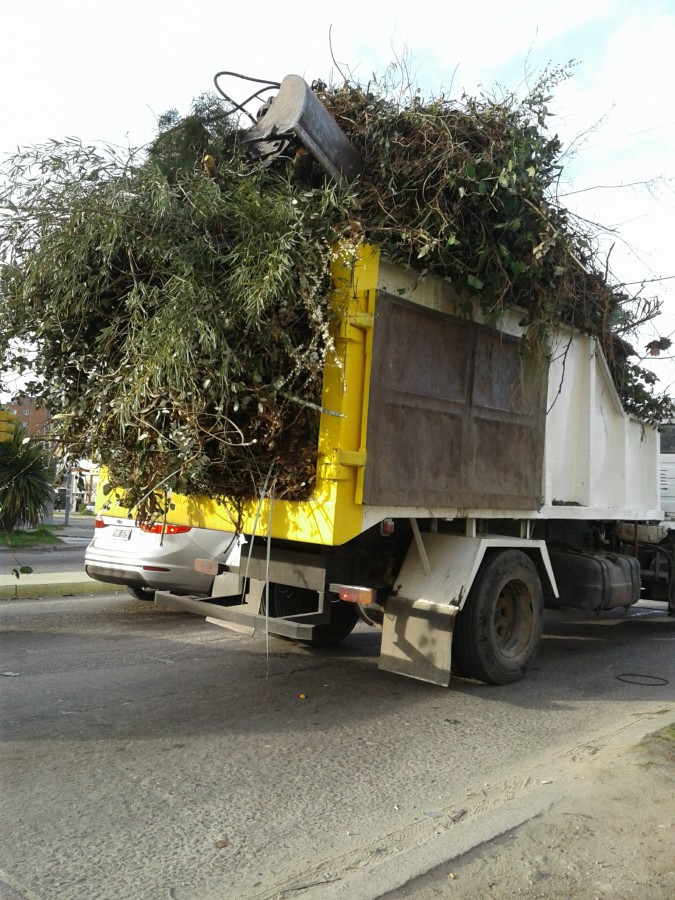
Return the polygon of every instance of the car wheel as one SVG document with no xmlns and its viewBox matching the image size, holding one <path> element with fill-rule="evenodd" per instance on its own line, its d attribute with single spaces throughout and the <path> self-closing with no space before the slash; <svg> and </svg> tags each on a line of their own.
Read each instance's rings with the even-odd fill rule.
<svg viewBox="0 0 675 900">
<path fill-rule="evenodd" d="M 134 598 L 138 600 L 153 602 L 155 598 L 155 592 L 153 589 L 145 587 L 139 587 L 127 585 L 126 588 L 127 592 Z"/>
</svg>

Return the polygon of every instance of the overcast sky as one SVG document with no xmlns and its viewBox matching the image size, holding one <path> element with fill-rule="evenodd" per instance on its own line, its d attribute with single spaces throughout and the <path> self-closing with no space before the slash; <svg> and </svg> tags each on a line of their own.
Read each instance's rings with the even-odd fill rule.
<svg viewBox="0 0 675 900">
<path fill-rule="evenodd" d="M 337 81 L 332 54 L 342 70 L 363 81 L 408 52 L 416 80 L 425 94 L 475 92 L 480 84 L 522 90 L 542 66 L 577 60 L 573 78 L 559 87 L 552 105 L 557 115 L 552 127 L 575 152 L 566 171 L 567 206 L 583 215 L 617 229 L 611 269 L 624 282 L 664 278 L 647 286 L 664 301 L 665 314 L 643 339 L 675 333 L 675 3 L 665 0 L 523 0 L 509 5 L 497 0 L 428 0 L 424 5 L 402 0 L 343 0 L 336 4 L 302 2 L 233 4 L 225 0 L 175 4 L 125 0 L 99 6 L 78 0 L 34 0 L 3 9 L 3 49 L 0 58 L 0 155 L 10 154 L 19 146 L 71 135 L 87 140 L 139 145 L 152 138 L 157 115 L 172 107 L 185 112 L 192 98 L 211 89 L 214 73 L 226 69 L 276 81 L 291 73 Z M 675 366 L 664 358 L 653 363 L 664 388 L 675 384 Z"/>
</svg>

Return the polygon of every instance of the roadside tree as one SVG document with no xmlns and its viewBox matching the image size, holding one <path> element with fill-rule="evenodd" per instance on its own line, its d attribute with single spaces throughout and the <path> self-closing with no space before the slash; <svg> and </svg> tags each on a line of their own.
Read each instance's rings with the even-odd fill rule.
<svg viewBox="0 0 675 900">
<path fill-rule="evenodd" d="M 53 497 L 54 467 L 48 454 L 38 442 L 27 438 L 25 431 L 20 425 L 16 424 L 10 441 L 0 443 L 0 527 L 6 531 L 13 531 L 19 528 L 31 528 L 36 526 L 42 521 L 46 505 Z"/>
</svg>

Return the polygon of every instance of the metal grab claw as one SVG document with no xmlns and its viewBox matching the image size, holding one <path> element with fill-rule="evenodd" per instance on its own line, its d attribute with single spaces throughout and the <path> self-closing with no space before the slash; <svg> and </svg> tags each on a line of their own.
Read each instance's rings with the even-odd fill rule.
<svg viewBox="0 0 675 900">
<path fill-rule="evenodd" d="M 279 142 L 293 134 L 316 159 L 325 171 L 342 186 L 354 180 L 363 170 L 362 159 L 313 91 L 299 75 L 288 75 L 283 79 L 278 93 L 258 123 L 248 131 L 244 140 L 253 145 L 256 156 L 274 156 L 280 151 Z"/>
</svg>

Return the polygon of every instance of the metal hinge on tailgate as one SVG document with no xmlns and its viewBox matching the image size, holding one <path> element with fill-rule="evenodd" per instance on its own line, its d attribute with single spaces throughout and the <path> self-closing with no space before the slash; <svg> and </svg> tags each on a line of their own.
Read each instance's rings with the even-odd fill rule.
<svg viewBox="0 0 675 900">
<path fill-rule="evenodd" d="M 324 479 L 337 481 L 346 480 L 352 477 L 350 469 L 357 468 L 363 468 L 366 463 L 366 450 L 349 451 L 336 448 L 328 459 L 324 461 L 321 474 Z"/>
</svg>

